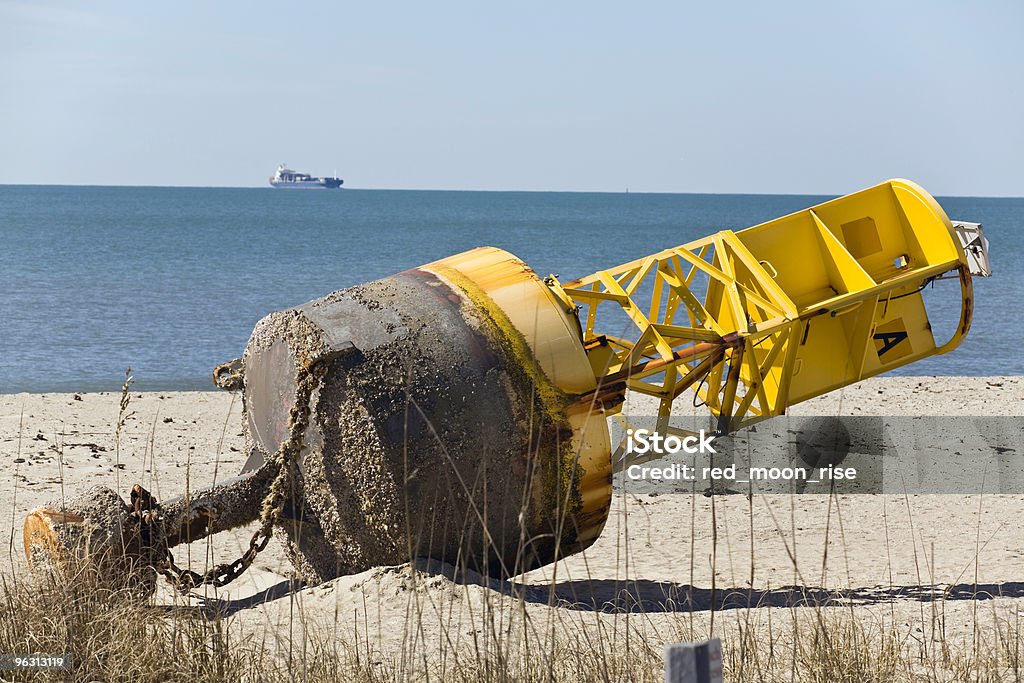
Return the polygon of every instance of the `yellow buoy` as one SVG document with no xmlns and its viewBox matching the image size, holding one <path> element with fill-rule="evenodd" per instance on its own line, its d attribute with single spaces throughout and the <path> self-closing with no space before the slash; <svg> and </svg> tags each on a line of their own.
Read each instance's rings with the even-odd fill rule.
<svg viewBox="0 0 1024 683">
<path fill-rule="evenodd" d="M 180 585 L 224 584 L 245 570 L 274 528 L 283 530 L 294 566 L 311 582 L 424 555 L 510 576 L 587 548 L 598 537 L 609 514 L 613 465 L 607 418 L 619 411 L 628 390 L 659 399 L 659 431 L 668 432 L 674 400 L 689 389 L 704 401 L 723 434 L 783 413 L 788 406 L 955 347 L 969 331 L 972 307 L 971 273 L 988 274 L 986 244 L 979 225 L 952 223 L 932 197 L 912 182 L 895 180 L 736 233 L 728 230 L 569 282 L 541 277 L 510 253 L 485 246 L 269 315 L 257 324 L 243 358 L 218 369 L 217 381 L 243 391 L 245 432 L 250 454 L 240 479 L 159 505 L 140 488 L 130 505 L 103 489 L 29 514 L 25 549 L 53 556 L 69 545 L 105 546 L 154 566 Z M 246 556 L 201 576 L 175 566 L 168 548 L 263 517 Z M 944 276 L 958 278 L 959 323 L 949 340 L 935 341 L 921 290 Z M 619 314 L 618 327 L 606 322 L 608 312 Z"/>
</svg>

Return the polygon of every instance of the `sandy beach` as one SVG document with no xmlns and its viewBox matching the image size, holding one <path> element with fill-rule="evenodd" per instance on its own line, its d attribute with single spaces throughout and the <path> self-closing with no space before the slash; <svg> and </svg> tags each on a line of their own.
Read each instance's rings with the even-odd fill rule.
<svg viewBox="0 0 1024 683">
<path fill-rule="evenodd" d="M 844 615 L 881 632 L 887 629 L 904 635 L 903 646 L 928 650 L 938 627 L 946 641 L 969 643 L 977 629 L 997 629 L 1023 614 L 1024 495 L 702 495 L 635 495 L 619 488 L 603 535 L 588 551 L 508 581 L 487 580 L 434 562 L 380 568 L 305 588 L 291 583 L 291 568 L 278 543 L 272 542 L 243 577 L 224 589 L 205 588 L 181 599 L 166 585 L 159 589 L 156 602 L 218 609 L 258 642 L 290 652 L 342 643 L 386 664 L 411 660 L 435 663 L 443 652 L 485 647 L 496 632 L 524 629 L 543 639 L 556 630 L 570 640 L 603 633 L 615 647 L 641 647 L 655 662 L 663 644 L 710 633 L 721 636 L 727 657 L 740 646 L 744 631 L 775 631 L 784 639 L 801 613 Z M 133 393 L 119 441 L 115 437 L 119 393 L 0 395 L 0 536 L 4 541 L 3 571 L 26 572 L 20 525 L 29 509 L 98 483 L 125 495 L 138 482 L 162 499 L 236 476 L 245 458 L 238 397 L 224 392 Z M 798 415 L 1016 415 L 1024 395 L 1024 377 L 876 378 L 794 408 Z M 232 560 L 246 545 L 252 529 L 240 529 L 175 549 L 176 559 L 198 570 L 214 561 Z"/>
</svg>

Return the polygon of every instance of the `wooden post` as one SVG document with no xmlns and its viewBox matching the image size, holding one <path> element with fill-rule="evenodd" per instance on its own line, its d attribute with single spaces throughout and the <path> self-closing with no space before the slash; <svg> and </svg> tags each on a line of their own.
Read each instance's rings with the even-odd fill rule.
<svg viewBox="0 0 1024 683">
<path fill-rule="evenodd" d="M 721 641 L 717 637 L 708 641 L 693 643 L 670 644 L 665 646 L 665 660 L 664 679 L 665 683 L 723 683 Z"/>
</svg>

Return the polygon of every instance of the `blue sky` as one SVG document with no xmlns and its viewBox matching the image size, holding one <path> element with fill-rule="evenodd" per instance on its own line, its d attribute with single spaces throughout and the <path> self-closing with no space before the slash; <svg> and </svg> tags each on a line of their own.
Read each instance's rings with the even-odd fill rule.
<svg viewBox="0 0 1024 683">
<path fill-rule="evenodd" d="M 320 175 L 337 171 L 352 187 L 686 192 L 845 193 L 893 176 L 910 177 L 938 195 L 1024 196 L 1024 4 L 1018 0 L 979 2 L 616 2 L 419 3 L 111 2 L 0 2 L 0 183 L 48 183 L 261 186 L 279 161 Z"/>
</svg>

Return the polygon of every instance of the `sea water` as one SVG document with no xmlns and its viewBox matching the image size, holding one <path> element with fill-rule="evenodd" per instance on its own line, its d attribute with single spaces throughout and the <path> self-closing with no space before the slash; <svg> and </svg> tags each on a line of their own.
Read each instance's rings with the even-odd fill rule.
<svg viewBox="0 0 1024 683">
<path fill-rule="evenodd" d="M 0 186 L 0 389 L 1 393 L 118 390 L 130 365 L 138 390 L 211 390 L 210 373 L 215 365 L 241 355 L 255 321 L 273 310 L 290 307 L 344 287 L 385 276 L 477 246 L 492 245 L 512 251 L 542 275 L 557 273 L 565 281 L 724 229 L 740 229 L 819 203 L 829 197 L 784 195 L 623 194 L 356 190 L 294 191 L 263 189 L 31 186 Z M 976 308 L 973 330 L 959 350 L 900 368 L 897 374 L 980 375 L 1024 374 L 1021 310 L 1024 299 L 1024 199 L 939 197 L 951 218 L 983 223 L 991 244 L 994 278 L 976 281 Z"/>
</svg>

